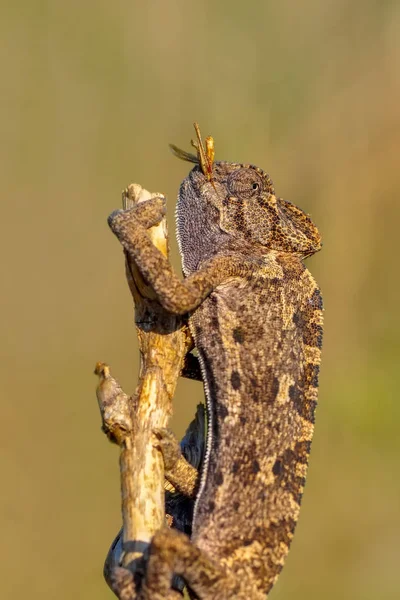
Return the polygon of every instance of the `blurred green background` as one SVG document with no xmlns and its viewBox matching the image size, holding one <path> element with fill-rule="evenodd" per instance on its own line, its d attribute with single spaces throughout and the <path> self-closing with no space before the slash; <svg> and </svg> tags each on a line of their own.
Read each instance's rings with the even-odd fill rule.
<svg viewBox="0 0 400 600">
<path fill-rule="evenodd" d="M 324 249 L 307 263 L 324 291 L 326 326 L 319 409 L 309 477 L 298 530 L 285 569 L 270 598 L 276 600 L 395 600 L 400 596 L 400 504 L 397 378 L 399 349 L 399 282 L 400 4 L 395 2 L 329 0 L 230 2 L 149 1 L 25 2 L 4 3 L 0 16 L 0 129 L 2 293 L 0 297 L 2 406 L 0 525 L 1 598 L 110 600 L 112 596 L 102 579 L 103 560 L 120 523 L 118 453 L 101 434 L 93 371 L 96 360 L 107 360 L 127 391 L 134 390 L 138 360 L 130 295 L 125 281 L 122 251 L 107 226 L 106 217 L 120 202 L 120 190 L 132 181 L 168 195 L 171 234 L 176 194 L 189 166 L 170 155 L 168 141 L 188 149 L 194 119 L 215 138 L 217 158 L 255 163 L 270 172 L 278 193 L 310 212 L 323 234 Z M 203 393 L 198 383 L 181 381 L 176 399 L 175 431 L 181 435 Z M 179 271 L 176 243 L 172 243 L 173 263 Z"/>
</svg>

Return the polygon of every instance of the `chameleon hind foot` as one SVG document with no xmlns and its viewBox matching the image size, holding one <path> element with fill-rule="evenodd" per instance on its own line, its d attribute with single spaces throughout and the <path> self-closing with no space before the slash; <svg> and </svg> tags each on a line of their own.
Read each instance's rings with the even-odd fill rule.
<svg viewBox="0 0 400 600">
<path fill-rule="evenodd" d="M 164 600 L 171 584 L 172 573 L 174 573 L 182 577 L 189 588 L 199 600 L 248 600 L 252 598 L 259 600 L 260 596 L 253 596 L 249 589 L 244 590 L 240 582 L 216 562 L 210 559 L 205 553 L 192 543 L 187 536 L 176 530 L 164 528 L 156 532 L 151 543 L 143 588 L 148 595 L 142 600 Z"/>
<path fill-rule="evenodd" d="M 182 600 L 182 594 L 169 586 L 162 591 L 163 596 L 154 595 L 153 591 L 147 587 L 145 581 L 138 591 L 133 573 L 124 567 L 115 567 L 111 573 L 110 582 L 112 591 L 115 593 L 119 600 L 156 600 L 159 598 L 163 598 L 163 600 Z"/>
<path fill-rule="evenodd" d="M 133 574 L 129 570 L 122 567 L 114 567 L 110 573 L 109 580 L 109 584 L 112 590 L 120 600 L 137 600 L 136 587 Z"/>
</svg>

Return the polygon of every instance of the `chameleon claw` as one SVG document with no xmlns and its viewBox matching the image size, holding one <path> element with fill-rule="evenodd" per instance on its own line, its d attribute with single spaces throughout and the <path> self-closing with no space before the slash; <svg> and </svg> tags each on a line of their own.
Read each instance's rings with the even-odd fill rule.
<svg viewBox="0 0 400 600">
<path fill-rule="evenodd" d="M 182 455 L 180 445 L 172 431 L 166 428 L 157 428 L 152 430 L 156 440 L 153 445 L 160 450 L 163 456 L 165 469 L 167 471 L 171 471 Z"/>
</svg>

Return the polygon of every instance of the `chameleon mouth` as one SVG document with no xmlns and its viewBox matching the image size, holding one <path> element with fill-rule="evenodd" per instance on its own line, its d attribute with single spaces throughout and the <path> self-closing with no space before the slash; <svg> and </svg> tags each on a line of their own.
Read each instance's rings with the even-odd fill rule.
<svg viewBox="0 0 400 600">
<path fill-rule="evenodd" d="M 185 151 L 172 144 L 169 145 L 174 155 L 179 159 L 199 165 L 203 173 L 209 182 L 213 182 L 213 177 L 212 173 L 215 155 L 214 140 L 211 136 L 207 136 L 204 145 L 201 135 L 199 125 L 194 123 L 195 132 L 196 132 L 197 141 L 191 140 L 191 145 L 196 149 L 197 153 L 196 155 Z"/>
</svg>

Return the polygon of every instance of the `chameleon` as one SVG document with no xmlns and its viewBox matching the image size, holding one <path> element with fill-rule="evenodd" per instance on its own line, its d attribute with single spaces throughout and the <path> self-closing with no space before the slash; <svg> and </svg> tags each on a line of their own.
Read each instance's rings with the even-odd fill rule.
<svg viewBox="0 0 400 600">
<path fill-rule="evenodd" d="M 175 597 L 170 588 L 173 574 L 183 579 L 192 597 L 202 600 L 265 600 L 283 566 L 297 523 L 307 470 L 317 401 L 323 327 L 323 310 L 321 290 L 304 264 L 305 259 L 321 249 L 321 235 L 309 216 L 294 204 L 277 196 L 270 176 L 256 165 L 214 160 L 213 139 L 207 137 L 205 148 L 197 127 L 197 156 L 172 147 L 178 157 L 195 164 L 180 186 L 176 211 L 177 235 L 184 277 L 180 280 L 169 263 L 153 245 L 145 232 L 160 221 L 165 212 L 165 199 L 155 198 L 127 211 L 115 211 L 109 218 L 109 225 L 153 289 L 163 308 L 176 314 L 188 314 L 190 330 L 197 350 L 207 405 L 207 435 L 205 455 L 199 479 L 190 475 L 192 467 L 178 469 L 173 483 L 179 488 L 179 473 L 186 494 L 195 494 L 191 538 L 179 531 L 165 527 L 156 532 L 151 542 L 142 588 L 136 598 L 158 600 Z M 171 462 L 173 442 L 160 432 L 167 473 L 186 463 L 178 451 Z"/>
</svg>

